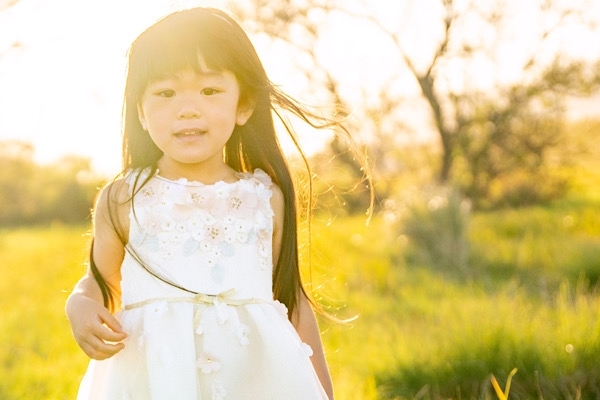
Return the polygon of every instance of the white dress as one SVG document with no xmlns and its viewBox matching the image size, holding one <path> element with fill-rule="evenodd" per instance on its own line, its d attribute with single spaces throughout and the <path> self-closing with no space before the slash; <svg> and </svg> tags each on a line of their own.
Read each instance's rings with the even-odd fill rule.
<svg viewBox="0 0 600 400">
<path fill-rule="evenodd" d="M 288 319 L 286 307 L 272 298 L 272 252 L 273 212 L 270 205 L 271 181 L 266 173 L 257 169 L 254 173 L 239 174 L 237 182 L 208 185 L 185 180 L 171 181 L 156 175 L 135 195 L 134 208 L 130 214 L 129 244 L 143 262 L 160 276 L 198 294 L 187 292 L 160 281 L 141 266 L 130 253 L 126 253 L 121 269 L 123 310 L 116 314 L 128 336 L 123 350 L 111 358 L 101 361 L 92 360 L 79 388 L 78 399 L 143 400 L 308 400 L 328 399 L 310 362 L 311 348 L 302 342 Z M 126 177 L 131 186 L 134 173 Z"/>
</svg>

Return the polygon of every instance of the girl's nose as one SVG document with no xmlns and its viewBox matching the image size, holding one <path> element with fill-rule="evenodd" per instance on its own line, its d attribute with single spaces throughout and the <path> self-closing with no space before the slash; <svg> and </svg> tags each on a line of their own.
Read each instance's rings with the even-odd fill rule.
<svg viewBox="0 0 600 400">
<path fill-rule="evenodd" d="M 201 117 L 201 112 L 198 96 L 189 95 L 187 96 L 182 96 L 182 97 L 177 116 L 182 119 L 197 118 Z"/>
<path fill-rule="evenodd" d="M 189 109 L 181 110 L 178 114 L 178 118 L 183 119 L 188 119 L 199 118 L 200 114 L 197 110 L 188 108 Z"/>
</svg>

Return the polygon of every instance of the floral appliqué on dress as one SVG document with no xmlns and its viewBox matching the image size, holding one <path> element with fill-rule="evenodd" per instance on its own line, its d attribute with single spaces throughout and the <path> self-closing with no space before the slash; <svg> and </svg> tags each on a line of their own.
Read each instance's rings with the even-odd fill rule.
<svg viewBox="0 0 600 400">
<path fill-rule="evenodd" d="M 199 253 L 203 253 L 204 267 L 212 268 L 210 276 L 218 284 L 225 278 L 218 262 L 224 257 L 233 257 L 237 245 L 257 244 L 260 257 L 257 267 L 263 270 L 271 265 L 269 244 L 272 233 L 272 221 L 273 213 L 270 207 L 266 207 L 272 195 L 270 177 L 262 171 L 258 170 L 253 173 L 238 174 L 240 179 L 235 183 L 218 182 L 212 185 L 207 185 L 182 179 L 175 181 L 164 179 L 157 175 L 157 179 L 150 180 L 136 195 L 134 200 L 143 212 L 136 215 L 136 222 L 143 228 L 138 230 L 145 235 L 135 236 L 137 230 L 133 230 L 130 240 L 137 245 L 142 245 L 151 252 L 158 253 L 163 259 L 169 259 L 177 255 L 189 256 Z"/>
</svg>

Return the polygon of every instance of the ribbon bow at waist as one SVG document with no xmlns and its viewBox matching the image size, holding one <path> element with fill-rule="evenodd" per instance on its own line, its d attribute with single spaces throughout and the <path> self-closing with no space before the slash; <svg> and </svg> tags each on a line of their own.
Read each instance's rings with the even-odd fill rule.
<svg viewBox="0 0 600 400">
<path fill-rule="evenodd" d="M 217 294 L 210 294 L 198 293 L 190 297 L 166 297 L 154 298 L 126 305 L 123 306 L 123 310 L 129 310 L 158 302 L 166 302 L 170 303 L 175 302 L 184 302 L 198 304 L 214 305 L 223 304 L 234 306 L 240 306 L 249 304 L 268 303 L 268 301 L 263 299 L 250 298 L 248 299 L 239 299 L 231 298 L 235 292 L 235 289 L 231 289 Z"/>
</svg>

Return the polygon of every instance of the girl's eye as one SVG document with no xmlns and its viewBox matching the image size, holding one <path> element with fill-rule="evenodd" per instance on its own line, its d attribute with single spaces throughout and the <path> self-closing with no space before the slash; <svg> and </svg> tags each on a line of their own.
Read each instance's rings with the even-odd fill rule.
<svg viewBox="0 0 600 400">
<path fill-rule="evenodd" d="M 201 91 L 201 93 L 204 95 L 209 96 L 217 94 L 219 92 L 215 89 L 211 88 L 206 88 Z"/>
<path fill-rule="evenodd" d="M 170 98 L 174 96 L 175 95 L 175 91 L 171 89 L 164 89 L 166 90 L 161 90 L 156 92 L 155 94 L 160 97 L 165 98 Z"/>
</svg>

